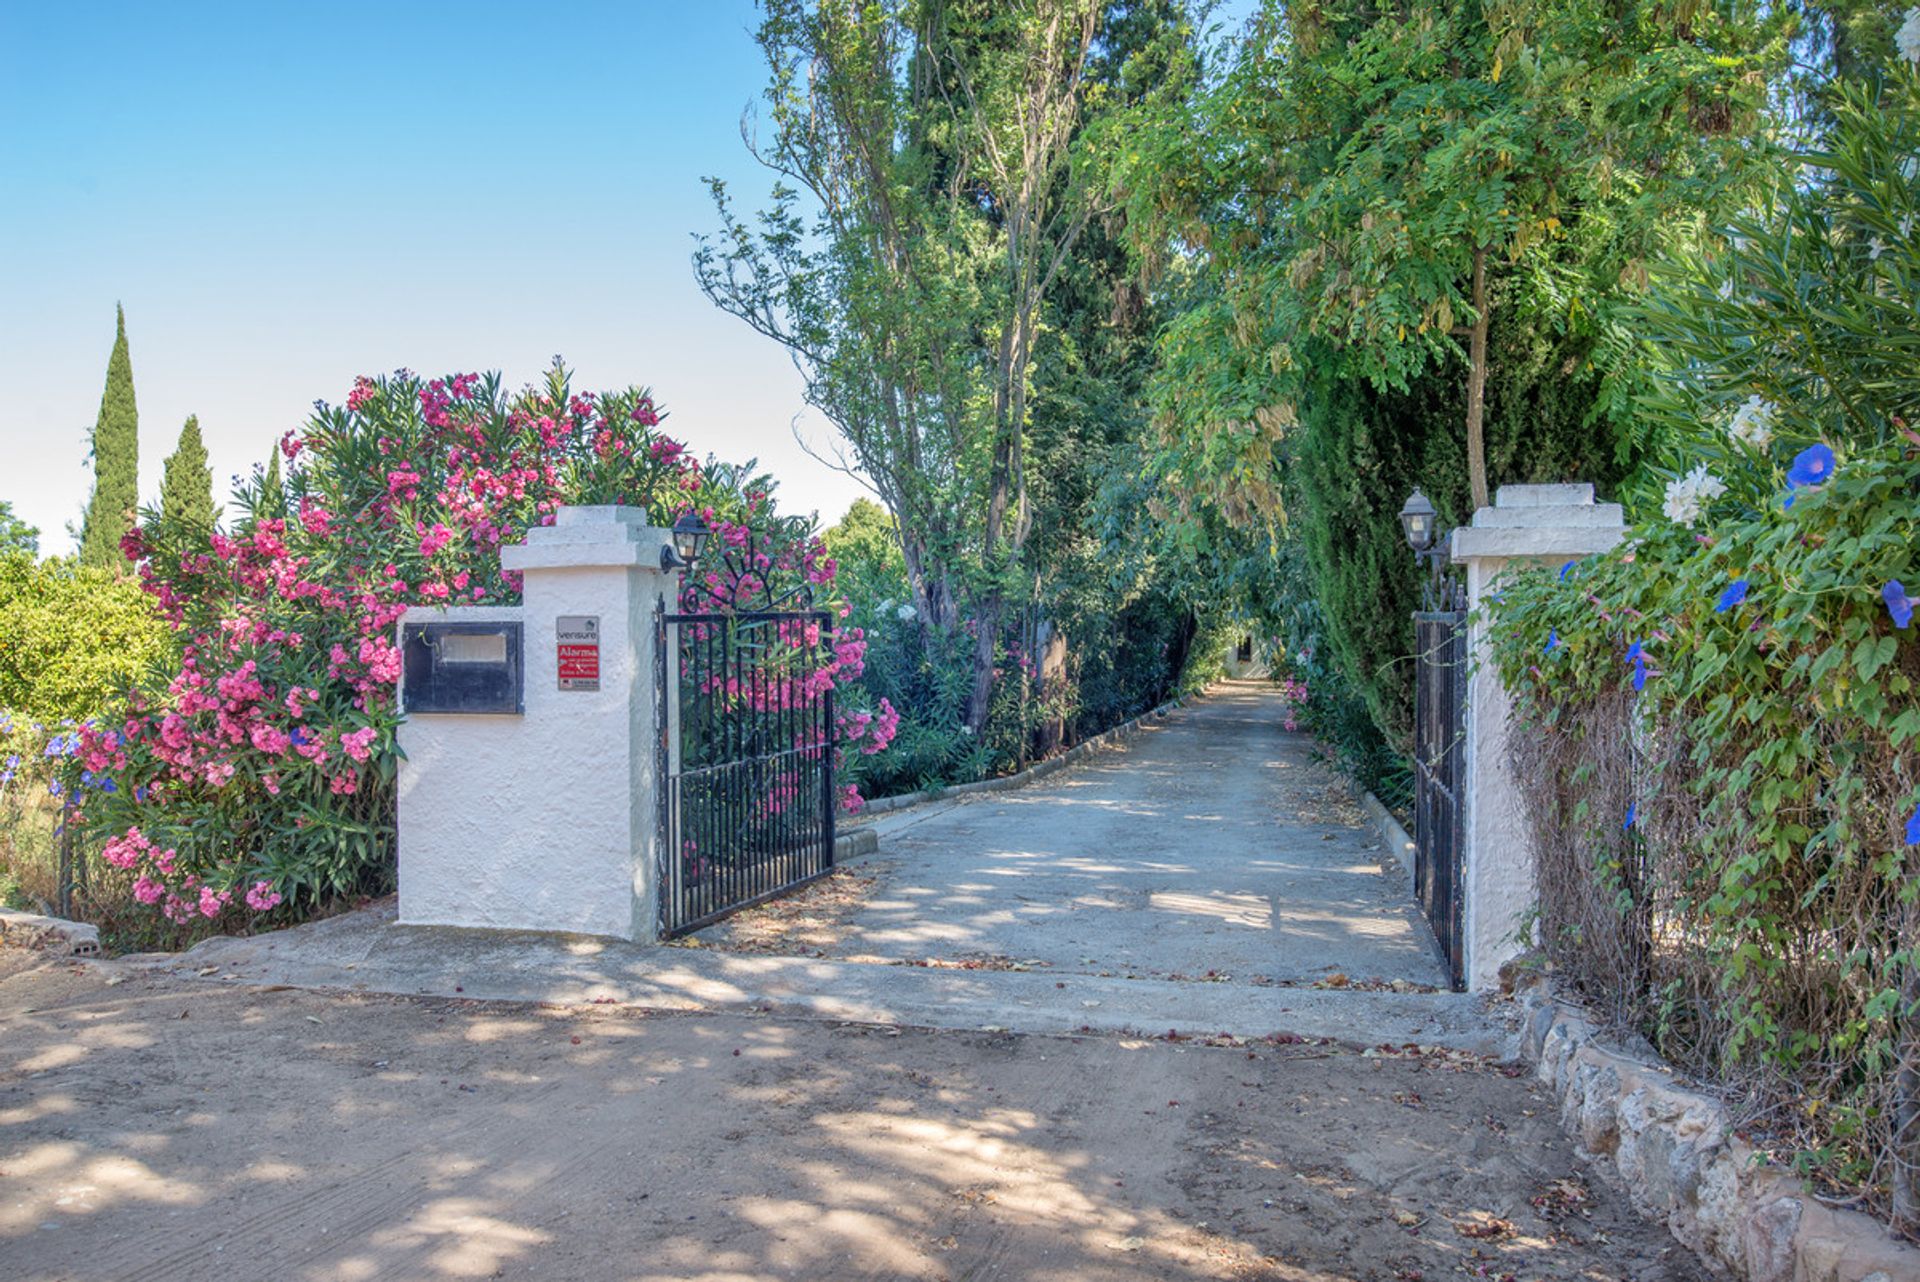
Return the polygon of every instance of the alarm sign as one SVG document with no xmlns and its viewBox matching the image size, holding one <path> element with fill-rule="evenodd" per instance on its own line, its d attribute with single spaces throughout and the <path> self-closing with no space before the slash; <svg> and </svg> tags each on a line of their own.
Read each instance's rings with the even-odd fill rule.
<svg viewBox="0 0 1920 1282">
<path fill-rule="evenodd" d="M 600 633 L 598 616 L 559 616 L 556 621 L 558 688 L 562 691 L 596 691 L 600 689 Z"/>
</svg>

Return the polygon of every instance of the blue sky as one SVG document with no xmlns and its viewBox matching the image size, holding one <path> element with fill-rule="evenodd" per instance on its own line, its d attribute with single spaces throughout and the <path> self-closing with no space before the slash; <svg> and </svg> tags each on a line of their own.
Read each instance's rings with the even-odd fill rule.
<svg viewBox="0 0 1920 1282">
<path fill-rule="evenodd" d="M 42 530 L 42 551 L 64 551 L 89 489 L 85 444 L 100 398 L 117 300 L 126 306 L 142 437 L 141 490 L 150 499 L 186 414 L 199 414 L 220 492 L 321 398 L 342 399 L 354 375 L 404 365 L 426 372 L 498 368 L 517 386 L 564 353 L 586 389 L 648 382 L 670 412 L 669 428 L 702 453 L 759 458 L 781 478 L 783 507 L 837 517 L 862 488 L 811 458 L 794 442 L 793 421 L 819 446 L 831 439 L 824 421 L 806 412 L 785 353 L 710 306 L 691 283 L 690 234 L 714 225 L 702 175 L 729 177 L 743 202 L 763 197 L 770 181 L 743 152 L 738 122 L 764 83 L 748 0 L 693 3 L 0 5 L 0 454 L 0 497 Z"/>
</svg>

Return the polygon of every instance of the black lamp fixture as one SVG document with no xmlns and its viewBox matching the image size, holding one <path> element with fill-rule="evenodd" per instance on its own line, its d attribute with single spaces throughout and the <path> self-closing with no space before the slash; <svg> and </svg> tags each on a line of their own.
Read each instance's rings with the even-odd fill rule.
<svg viewBox="0 0 1920 1282">
<path fill-rule="evenodd" d="M 1461 585 L 1446 574 L 1450 560 L 1448 547 L 1441 537 L 1436 509 L 1420 489 L 1416 488 L 1398 513 L 1404 535 L 1417 560 L 1427 562 L 1428 574 L 1423 590 L 1423 608 L 1428 611 L 1452 611 L 1464 608 Z"/>
<path fill-rule="evenodd" d="M 1421 490 L 1416 488 L 1404 504 L 1399 516 L 1407 542 L 1416 554 L 1424 553 L 1432 544 L 1435 532 L 1436 510 Z"/>
<path fill-rule="evenodd" d="M 712 532 L 694 511 L 689 511 L 677 519 L 671 530 L 671 540 L 661 547 L 661 566 L 664 572 L 679 569 L 691 569 L 700 558 L 705 545 Z"/>
</svg>

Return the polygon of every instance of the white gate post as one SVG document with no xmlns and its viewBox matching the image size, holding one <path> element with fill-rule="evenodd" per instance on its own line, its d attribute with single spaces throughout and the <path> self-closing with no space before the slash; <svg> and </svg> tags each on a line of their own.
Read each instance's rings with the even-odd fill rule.
<svg viewBox="0 0 1920 1282">
<path fill-rule="evenodd" d="M 1465 566 L 1469 605 L 1474 612 L 1470 633 L 1472 660 L 1466 707 L 1462 874 L 1466 986 L 1474 992 L 1496 988 L 1500 966 L 1527 947 L 1517 936 L 1535 897 L 1535 854 L 1520 792 L 1509 761 L 1508 722 L 1511 704 L 1496 668 L 1481 608 L 1509 561 L 1558 563 L 1611 549 L 1625 536 L 1620 505 L 1595 503 L 1591 484 L 1500 486 L 1493 506 L 1477 510 L 1470 526 L 1456 528 L 1451 534 L 1450 558 Z"/>
<path fill-rule="evenodd" d="M 670 531 L 648 527 L 640 508 L 561 507 L 554 525 L 530 530 L 524 544 L 502 548 L 502 566 L 523 576 L 523 602 L 517 609 L 413 609 L 401 620 L 402 634 L 410 624 L 517 618 L 523 626 L 524 713 L 438 714 L 409 707 L 399 737 L 405 755 L 399 778 L 399 915 L 402 923 L 568 932 L 646 941 L 658 936 L 658 829 L 655 617 L 658 604 L 677 602 L 680 574 L 661 570 L 661 548 L 671 544 Z M 561 669 L 562 645 L 568 646 L 568 672 Z"/>
</svg>

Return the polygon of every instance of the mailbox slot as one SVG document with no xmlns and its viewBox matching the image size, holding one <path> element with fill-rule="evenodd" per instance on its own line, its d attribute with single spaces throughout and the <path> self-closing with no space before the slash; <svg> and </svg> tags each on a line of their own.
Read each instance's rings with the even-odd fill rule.
<svg viewBox="0 0 1920 1282">
<path fill-rule="evenodd" d="M 408 714 L 523 714 L 523 625 L 519 622 L 435 622 L 402 624 L 403 677 L 402 708 Z"/>
</svg>

